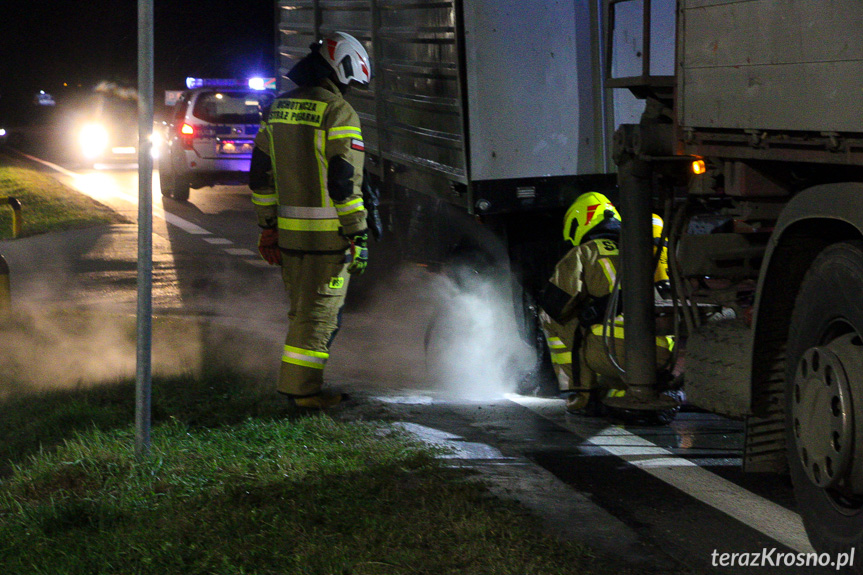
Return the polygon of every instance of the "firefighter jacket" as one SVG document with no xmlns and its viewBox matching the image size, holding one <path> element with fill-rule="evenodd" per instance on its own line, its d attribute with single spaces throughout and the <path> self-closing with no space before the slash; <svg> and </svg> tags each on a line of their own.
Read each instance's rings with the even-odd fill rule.
<svg viewBox="0 0 863 575">
<path fill-rule="evenodd" d="M 596 386 L 596 377 L 590 366 L 586 365 L 587 359 L 582 352 L 582 346 L 586 342 L 585 331 L 581 326 L 585 310 L 600 306 L 598 302 L 606 301 L 615 281 L 618 256 L 618 247 L 615 241 L 607 239 L 586 240 L 572 249 L 559 261 L 547 286 L 540 295 L 541 314 L 543 329 L 547 340 L 552 363 L 561 391 L 589 389 Z M 595 309 L 593 315 L 604 315 L 604 310 Z M 601 324 L 591 326 L 601 329 Z"/>
<path fill-rule="evenodd" d="M 551 289 L 557 291 L 557 311 L 547 310 L 558 323 L 567 324 L 578 317 L 579 312 L 593 299 L 604 297 L 611 292 L 616 278 L 619 253 L 617 242 L 609 239 L 597 239 L 584 242 L 570 250 L 558 263 L 552 276 L 549 281 Z"/>
<path fill-rule="evenodd" d="M 607 296 L 612 292 L 617 276 L 619 252 L 617 243 L 610 239 L 598 238 L 586 241 L 570 250 L 558 263 L 542 298 L 543 322 L 552 362 L 562 390 L 586 390 L 597 386 L 597 374 L 616 379 L 620 374 L 609 358 L 603 340 L 603 329 L 615 340 L 615 355 L 622 360 L 625 355 L 624 339 L 624 317 L 615 315 L 613 327 L 604 328 L 603 321 L 608 303 Z M 657 367 L 661 367 L 668 359 L 673 343 L 672 337 L 656 336 Z M 579 370 L 574 372 L 574 360 Z M 578 359 L 572 356 L 578 352 Z"/>
<path fill-rule="evenodd" d="M 364 158 L 364 146 L 358 115 L 333 82 L 327 79 L 315 85 L 300 87 L 279 96 L 273 103 L 257 134 L 250 175 L 250 185 L 259 225 L 264 228 L 278 227 L 279 233 L 279 246 L 282 250 L 300 253 L 343 253 L 350 245 L 346 237 L 366 231 L 366 216 L 361 189 Z"/>
</svg>

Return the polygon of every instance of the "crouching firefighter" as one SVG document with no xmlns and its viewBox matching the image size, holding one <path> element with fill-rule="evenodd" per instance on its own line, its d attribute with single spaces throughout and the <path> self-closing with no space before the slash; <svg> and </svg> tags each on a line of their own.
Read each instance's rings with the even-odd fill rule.
<svg viewBox="0 0 863 575">
<path fill-rule="evenodd" d="M 362 274 L 368 262 L 368 233 L 362 191 L 364 148 L 359 116 L 343 96 L 350 83 L 368 84 L 371 79 L 371 62 L 363 45 L 350 35 L 338 32 L 311 46 L 311 52 L 292 68 L 287 76 L 299 87 L 281 95 L 273 102 L 256 138 L 250 170 L 250 186 L 260 228 L 259 253 L 270 265 L 281 265 L 284 283 L 289 293 L 289 326 L 281 362 L 277 391 L 289 396 L 296 406 L 324 410 L 345 400 L 344 394 L 322 389 L 330 345 L 337 332 L 351 274 Z"/>
<path fill-rule="evenodd" d="M 618 273 L 619 245 L 621 218 L 615 207 L 602 193 L 588 192 L 578 197 L 564 215 L 563 238 L 574 246 L 558 263 L 553 274 L 539 296 L 540 316 L 560 390 L 566 397 L 566 411 L 591 415 L 600 415 L 600 400 L 610 391 L 625 389 L 619 371 L 607 348 L 612 347 L 613 355 L 622 362 L 625 355 L 621 306 L 614 310 L 614 326 L 604 327 L 603 323 Z M 670 356 L 671 338 L 657 337 L 657 366 L 663 366 Z M 604 328 L 611 344 L 605 346 Z"/>
</svg>

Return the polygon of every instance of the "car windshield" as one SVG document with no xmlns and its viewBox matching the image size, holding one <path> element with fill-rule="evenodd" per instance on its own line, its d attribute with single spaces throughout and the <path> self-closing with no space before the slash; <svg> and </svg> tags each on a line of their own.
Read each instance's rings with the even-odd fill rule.
<svg viewBox="0 0 863 575">
<path fill-rule="evenodd" d="M 209 123 L 224 124 L 256 124 L 260 122 L 262 110 L 270 105 L 275 96 L 268 92 L 215 91 L 201 93 L 197 99 L 192 114 L 197 118 Z"/>
</svg>

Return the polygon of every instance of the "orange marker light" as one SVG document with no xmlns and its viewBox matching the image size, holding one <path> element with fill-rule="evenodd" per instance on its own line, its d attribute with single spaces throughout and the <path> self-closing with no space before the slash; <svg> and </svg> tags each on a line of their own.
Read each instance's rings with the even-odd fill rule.
<svg viewBox="0 0 863 575">
<path fill-rule="evenodd" d="M 706 165 L 704 160 L 698 159 L 692 162 L 692 172 L 696 175 L 700 175 L 706 173 Z"/>
</svg>

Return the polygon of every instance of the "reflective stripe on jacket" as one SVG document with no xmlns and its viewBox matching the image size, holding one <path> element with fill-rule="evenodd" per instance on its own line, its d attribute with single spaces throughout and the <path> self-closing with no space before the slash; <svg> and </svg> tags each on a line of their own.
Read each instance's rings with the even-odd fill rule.
<svg viewBox="0 0 863 575">
<path fill-rule="evenodd" d="M 613 328 L 609 327 L 605 327 L 602 323 L 591 326 L 590 330 L 592 334 L 598 337 L 613 337 L 623 341 L 625 332 L 624 325 L 624 319 L 622 315 L 618 315 L 615 319 Z M 673 336 L 663 335 L 656 335 L 655 340 L 657 348 L 664 349 L 670 351 L 674 348 L 674 340 Z"/>
</svg>

